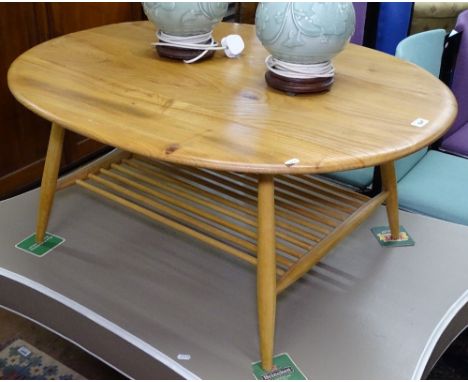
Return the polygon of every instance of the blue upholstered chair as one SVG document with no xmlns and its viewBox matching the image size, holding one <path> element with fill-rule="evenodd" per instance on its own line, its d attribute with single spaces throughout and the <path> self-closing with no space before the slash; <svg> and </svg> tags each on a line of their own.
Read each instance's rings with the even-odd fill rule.
<svg viewBox="0 0 468 382">
<path fill-rule="evenodd" d="M 408 37 L 400 42 L 396 49 L 396 56 L 400 58 L 414 63 L 427 70 L 437 77 L 439 76 L 445 36 L 445 31 L 441 29 L 418 33 Z M 367 189 L 372 185 L 374 174 L 374 167 L 327 174 L 328 177 L 343 183 L 348 184 L 363 190 Z M 402 179 L 427 152 L 427 148 L 410 155 L 396 162 L 397 181 Z"/>
<path fill-rule="evenodd" d="M 396 162 L 398 183 L 399 206 L 403 209 L 448 221 L 461 224 L 468 225 L 468 159 L 433 150 L 424 149 Z M 396 56 L 419 65 L 438 77 L 445 31 L 441 30 L 435 30 L 411 36 L 400 42 L 396 51 Z M 373 169 L 366 168 L 342 173 L 337 173 L 340 180 L 359 187 L 371 183 L 373 175 Z"/>
<path fill-rule="evenodd" d="M 409 173 L 402 178 L 398 184 L 399 204 L 402 209 L 423 214 L 429 216 L 456 223 L 468 225 L 468 159 L 433 150 L 429 150 L 425 156 L 413 167 Z"/>
<path fill-rule="evenodd" d="M 398 162 L 399 167 L 403 163 L 410 168 L 398 183 L 399 205 L 403 209 L 448 221 L 468 225 L 468 159 L 433 150 L 422 150 Z M 417 35 L 404 39 L 397 49 L 397 54 L 401 57 L 423 66 L 437 76 L 439 56 L 429 39 L 413 38 Z M 434 35 L 438 31 L 419 33 L 419 37 L 425 35 L 431 37 L 430 32 Z"/>
</svg>

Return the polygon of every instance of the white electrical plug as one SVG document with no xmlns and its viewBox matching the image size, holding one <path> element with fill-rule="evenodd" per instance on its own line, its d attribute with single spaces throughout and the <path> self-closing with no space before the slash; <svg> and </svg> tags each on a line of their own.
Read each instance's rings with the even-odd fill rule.
<svg viewBox="0 0 468 382">
<path fill-rule="evenodd" d="M 238 35 L 228 35 L 221 40 L 221 46 L 225 48 L 225 52 L 226 56 L 230 58 L 234 58 L 240 55 L 244 49 L 245 45 L 243 39 Z"/>
</svg>

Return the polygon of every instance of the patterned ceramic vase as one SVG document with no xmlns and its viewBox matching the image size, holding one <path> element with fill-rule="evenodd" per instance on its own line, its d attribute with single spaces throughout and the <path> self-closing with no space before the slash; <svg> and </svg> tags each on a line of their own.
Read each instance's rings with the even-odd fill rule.
<svg viewBox="0 0 468 382">
<path fill-rule="evenodd" d="M 149 20 L 155 24 L 161 31 L 167 34 L 175 36 L 190 36 L 199 35 L 210 32 L 217 23 L 221 21 L 227 12 L 228 6 L 228 2 L 183 2 L 179 3 L 175 2 L 143 2 L 144 11 Z"/>
<path fill-rule="evenodd" d="M 287 62 L 298 64 L 315 64 L 328 61 L 342 50 L 348 42 L 355 29 L 355 15 L 353 6 L 351 2 L 332 2 L 328 3 L 322 2 L 299 3 L 293 2 L 279 2 L 275 3 L 259 3 L 256 15 L 256 33 L 265 48 L 271 53 L 274 58 Z"/>
</svg>

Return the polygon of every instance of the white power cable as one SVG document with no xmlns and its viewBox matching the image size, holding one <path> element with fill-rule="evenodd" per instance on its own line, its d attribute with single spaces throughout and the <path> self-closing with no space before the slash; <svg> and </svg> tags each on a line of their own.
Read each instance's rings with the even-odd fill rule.
<svg viewBox="0 0 468 382">
<path fill-rule="evenodd" d="M 238 56 L 244 50 L 244 44 L 240 36 L 234 35 L 230 35 L 224 38 L 221 42 L 221 47 L 213 38 L 211 32 L 193 36 L 176 36 L 167 34 L 159 30 L 156 35 L 160 41 L 152 44 L 154 46 L 165 46 L 185 49 L 202 50 L 202 52 L 197 56 L 189 60 L 184 60 L 185 63 L 192 63 L 201 59 L 208 51 L 219 50 L 224 50 L 227 56 L 231 58 Z"/>
<path fill-rule="evenodd" d="M 156 35 L 160 41 L 153 45 L 169 46 L 173 46 L 182 48 L 193 49 L 197 49 L 199 50 L 213 47 L 217 47 L 217 43 L 213 40 L 212 36 L 212 32 L 210 32 L 198 35 L 188 36 L 178 36 L 170 35 L 158 30 Z"/>
<path fill-rule="evenodd" d="M 300 79 L 308 79 L 319 78 L 334 77 L 334 68 L 331 61 L 315 64 L 298 64 L 290 63 L 274 58 L 271 55 L 266 58 L 265 63 L 267 67 L 271 72 L 284 77 Z"/>
<path fill-rule="evenodd" d="M 178 36 L 170 35 L 158 30 L 156 35 L 160 41 L 152 44 L 154 46 L 165 46 L 186 49 L 203 50 L 199 55 L 189 60 L 184 60 L 185 63 L 191 63 L 195 62 L 199 60 L 204 56 L 211 50 L 221 50 L 225 48 L 219 47 L 212 37 L 212 32 L 202 34 L 193 36 Z"/>
</svg>

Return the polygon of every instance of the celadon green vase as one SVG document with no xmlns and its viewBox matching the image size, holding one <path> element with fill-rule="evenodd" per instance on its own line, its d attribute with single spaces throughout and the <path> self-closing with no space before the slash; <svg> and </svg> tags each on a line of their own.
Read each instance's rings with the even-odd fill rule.
<svg viewBox="0 0 468 382">
<path fill-rule="evenodd" d="M 149 20 L 155 24 L 158 29 L 167 34 L 175 36 L 193 36 L 211 32 L 214 26 L 224 18 L 228 8 L 228 2 L 143 2 L 143 8 L 145 13 Z"/>
<path fill-rule="evenodd" d="M 345 47 L 354 31 L 355 25 L 355 15 L 353 6 L 351 2 L 277 2 L 273 3 L 260 3 L 257 9 L 255 22 L 256 26 L 256 33 L 265 48 L 271 53 L 274 58 L 291 63 L 309 65 L 329 61 Z"/>
</svg>

